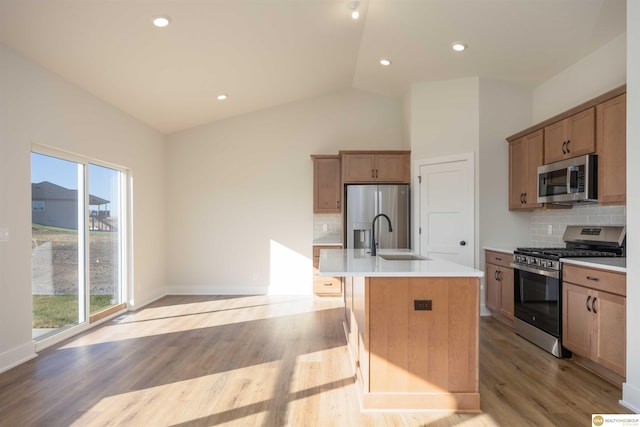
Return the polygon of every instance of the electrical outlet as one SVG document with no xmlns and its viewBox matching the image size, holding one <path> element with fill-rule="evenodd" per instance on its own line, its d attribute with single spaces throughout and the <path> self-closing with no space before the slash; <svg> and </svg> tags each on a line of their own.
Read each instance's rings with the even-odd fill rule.
<svg viewBox="0 0 640 427">
<path fill-rule="evenodd" d="M 6 242 L 10 240 L 10 234 L 8 229 L 0 229 L 0 242 Z"/>
<path fill-rule="evenodd" d="M 549 224 L 547 229 L 548 235 L 552 235 L 553 233 L 553 228 L 552 224 Z"/>
<path fill-rule="evenodd" d="M 414 310 L 417 311 L 431 311 L 432 309 L 432 300 L 414 300 Z"/>
<path fill-rule="evenodd" d="M 323 232 L 327 232 L 328 230 L 328 226 L 327 224 L 323 224 L 322 227 Z"/>
</svg>

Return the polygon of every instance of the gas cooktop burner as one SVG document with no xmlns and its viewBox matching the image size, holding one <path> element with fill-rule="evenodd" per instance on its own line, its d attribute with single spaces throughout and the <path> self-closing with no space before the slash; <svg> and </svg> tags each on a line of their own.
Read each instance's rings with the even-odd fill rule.
<svg viewBox="0 0 640 427">
<path fill-rule="evenodd" d="M 561 248 L 557 247 L 539 248 L 534 248 L 517 248 L 515 253 L 533 256 L 552 258 L 581 257 L 613 257 L 618 256 L 613 252 L 576 248 Z"/>
</svg>

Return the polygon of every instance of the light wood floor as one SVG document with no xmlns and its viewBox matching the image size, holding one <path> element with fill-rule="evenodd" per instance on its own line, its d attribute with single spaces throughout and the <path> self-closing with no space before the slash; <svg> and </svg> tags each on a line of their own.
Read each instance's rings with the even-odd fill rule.
<svg viewBox="0 0 640 427">
<path fill-rule="evenodd" d="M 168 296 L 137 312 L 128 314 L 44 352 L 37 358 L 0 375 L 0 426 L 211 426 L 215 425 L 274 426 L 589 426 L 592 413 L 623 413 L 630 412 L 617 403 L 621 396 L 620 390 L 569 361 L 557 359 L 517 336 L 492 318 L 481 321 L 480 365 L 480 387 L 483 414 L 397 413 L 360 413 L 344 338 L 340 300 L 297 297 L 197 297 Z"/>
</svg>

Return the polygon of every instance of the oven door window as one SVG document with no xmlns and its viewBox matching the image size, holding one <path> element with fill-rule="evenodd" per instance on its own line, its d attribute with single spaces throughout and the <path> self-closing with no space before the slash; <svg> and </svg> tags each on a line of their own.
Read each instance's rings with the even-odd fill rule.
<svg viewBox="0 0 640 427">
<path fill-rule="evenodd" d="M 561 333 L 559 311 L 560 313 L 560 293 L 559 289 L 560 279 L 515 269 L 515 287 L 514 291 L 515 301 L 515 316 L 552 335 L 559 337 Z"/>
</svg>

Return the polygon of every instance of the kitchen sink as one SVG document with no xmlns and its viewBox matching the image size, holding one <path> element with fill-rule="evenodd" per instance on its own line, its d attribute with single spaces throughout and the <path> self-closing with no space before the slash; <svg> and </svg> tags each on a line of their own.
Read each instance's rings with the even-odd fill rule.
<svg viewBox="0 0 640 427">
<path fill-rule="evenodd" d="M 381 254 L 380 257 L 386 260 L 399 260 L 397 261 L 404 260 L 428 260 L 429 258 L 413 254 Z"/>
</svg>

